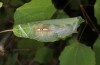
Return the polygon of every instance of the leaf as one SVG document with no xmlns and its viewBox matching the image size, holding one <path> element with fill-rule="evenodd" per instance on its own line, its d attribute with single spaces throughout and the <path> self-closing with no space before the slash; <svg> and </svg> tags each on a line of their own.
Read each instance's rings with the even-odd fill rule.
<svg viewBox="0 0 100 65">
<path fill-rule="evenodd" d="M 79 7 L 79 2 L 78 4 L 77 0 L 69 0 L 70 4 L 69 6 L 70 6 L 72 10 L 77 10 L 81 7 Z"/>
<path fill-rule="evenodd" d="M 81 0 L 81 4 L 85 6 L 88 6 L 89 5 L 89 1 L 87 0 Z"/>
<path fill-rule="evenodd" d="M 4 61 L 4 57 L 0 56 L 0 65 L 3 65 Z"/>
<path fill-rule="evenodd" d="M 3 3 L 1 1 L 0 4 L 0 9 L 2 7 Z"/>
<path fill-rule="evenodd" d="M 97 20 L 98 24 L 100 24 L 100 0 L 96 0 L 95 7 L 94 5 L 95 16 Z"/>
<path fill-rule="evenodd" d="M 37 21 L 36 23 L 32 22 L 33 23 L 22 24 L 14 26 L 13 31 L 16 36 L 21 37 L 33 39 L 43 42 L 52 42 L 56 41 L 60 39 L 64 39 L 65 38 L 73 33 L 76 33 L 77 29 L 80 24 L 80 23 L 84 21 L 81 17 L 73 17 L 75 18 L 70 18 L 56 19 L 51 20 Z"/>
<path fill-rule="evenodd" d="M 18 43 L 18 48 L 24 48 L 22 49 L 29 48 L 36 48 L 44 46 L 44 43 L 33 40 L 29 39 L 21 39 Z"/>
<path fill-rule="evenodd" d="M 69 5 L 71 7 L 72 10 L 80 10 L 80 5 L 83 5 L 83 6 L 88 6 L 89 4 L 88 0 L 80 0 L 78 1 L 78 0 L 68 0 L 70 4 Z M 80 2 L 79 1 L 80 1 Z"/>
<path fill-rule="evenodd" d="M 6 9 L 6 14 L 10 16 L 8 17 L 13 17 L 15 10 L 14 8 L 6 8 L 5 11 Z"/>
<path fill-rule="evenodd" d="M 25 3 L 21 0 L 11 0 L 10 3 L 10 5 L 14 7 L 14 6 L 17 7 L 22 5 L 23 4 Z"/>
<path fill-rule="evenodd" d="M 58 19 L 65 18 L 69 18 L 69 16 L 62 10 L 57 10 L 52 17 L 52 19 Z"/>
<path fill-rule="evenodd" d="M 0 26 L 2 27 L 3 25 L 1 24 L 5 22 L 4 21 L 7 19 L 6 12 L 3 10 L 5 9 L 0 8 L 0 24 L 1 22 Z"/>
<path fill-rule="evenodd" d="M 79 41 L 74 40 L 72 44 L 68 46 L 66 46 L 64 50 L 62 52 L 59 58 L 60 62 L 60 65 L 95 65 L 95 55 L 93 51 L 92 51 L 90 47 L 85 46 L 85 45 L 78 42 Z"/>
<path fill-rule="evenodd" d="M 14 21 L 15 19 L 14 25 L 24 23 L 31 22 L 39 20 L 43 20 L 50 19 L 56 10 L 51 1 L 52 0 L 41 0 L 43 1 L 37 0 L 32 0 L 31 2 L 27 3 L 26 4 L 22 6 L 17 9 L 14 16 Z"/>
<path fill-rule="evenodd" d="M 93 49 L 95 53 L 96 59 L 96 65 L 100 65 L 100 36 L 99 36 L 93 46 Z"/>
<path fill-rule="evenodd" d="M 18 49 L 31 49 L 33 51 L 26 51 L 28 52 L 25 51 L 19 52 L 20 55 L 25 56 L 29 58 L 33 58 L 34 54 L 35 54 L 37 49 L 45 45 L 44 44 L 44 43 L 33 40 L 29 39 L 23 39 L 19 41 L 18 44 Z"/>
<path fill-rule="evenodd" d="M 17 53 L 13 54 L 9 54 L 7 62 L 7 65 L 15 65 L 16 61 L 17 61 L 18 55 Z"/>
<path fill-rule="evenodd" d="M 53 51 L 49 48 L 43 47 L 45 48 L 42 48 L 38 49 L 37 54 L 36 52 L 35 60 L 40 63 L 46 63 L 50 62 L 53 57 Z"/>
</svg>

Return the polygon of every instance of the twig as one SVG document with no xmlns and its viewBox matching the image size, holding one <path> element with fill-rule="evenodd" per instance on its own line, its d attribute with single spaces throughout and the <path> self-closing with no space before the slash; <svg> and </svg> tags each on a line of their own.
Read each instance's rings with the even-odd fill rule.
<svg viewBox="0 0 100 65">
<path fill-rule="evenodd" d="M 13 52 L 25 51 L 35 51 L 37 49 L 33 48 L 31 49 L 13 49 Z"/>
<path fill-rule="evenodd" d="M 83 6 L 80 2 L 80 0 L 78 0 L 78 2 L 80 5 L 81 10 L 84 16 L 84 17 L 90 21 L 88 22 L 87 20 L 86 24 L 87 23 L 93 26 L 93 27 L 98 34 L 100 34 L 99 30 L 97 28 L 93 23 L 89 16 L 85 10 Z M 86 16 L 87 17 L 85 17 L 85 16 Z"/>
<path fill-rule="evenodd" d="M 12 32 L 14 30 L 10 29 L 8 30 L 0 31 L 0 33 L 8 32 Z"/>
</svg>

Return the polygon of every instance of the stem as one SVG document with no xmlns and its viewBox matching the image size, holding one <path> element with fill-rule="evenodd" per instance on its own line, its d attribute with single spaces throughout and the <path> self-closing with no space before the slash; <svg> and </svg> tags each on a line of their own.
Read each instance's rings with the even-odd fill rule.
<svg viewBox="0 0 100 65">
<path fill-rule="evenodd" d="M 9 30 L 0 31 L 0 33 L 11 32 L 13 31 L 13 29 L 9 29 Z"/>
</svg>

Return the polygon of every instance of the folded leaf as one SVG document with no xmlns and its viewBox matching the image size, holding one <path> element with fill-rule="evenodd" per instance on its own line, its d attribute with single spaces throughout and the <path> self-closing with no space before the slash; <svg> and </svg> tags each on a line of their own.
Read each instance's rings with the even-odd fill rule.
<svg viewBox="0 0 100 65">
<path fill-rule="evenodd" d="M 84 21 L 81 17 L 76 17 L 74 18 L 70 18 L 56 19 L 50 20 L 38 21 L 31 23 L 21 24 L 14 26 L 13 31 L 16 36 L 21 37 L 33 39 L 43 42 L 53 42 L 58 40 L 61 39 L 65 38 L 73 33 L 75 33 L 77 29 L 77 27 L 78 27 L 80 23 Z"/>
</svg>

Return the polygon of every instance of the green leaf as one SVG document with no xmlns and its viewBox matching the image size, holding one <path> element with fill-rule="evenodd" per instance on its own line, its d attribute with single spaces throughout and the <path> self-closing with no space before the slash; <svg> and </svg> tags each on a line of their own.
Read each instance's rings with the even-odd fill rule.
<svg viewBox="0 0 100 65">
<path fill-rule="evenodd" d="M 0 56 L 0 65 L 3 65 L 4 61 L 4 57 Z"/>
<path fill-rule="evenodd" d="M 43 47 L 45 48 L 42 48 L 38 49 L 37 54 L 36 52 L 35 60 L 40 63 L 45 63 L 50 62 L 53 57 L 53 51 L 49 48 Z"/>
<path fill-rule="evenodd" d="M 6 14 L 10 17 L 8 18 L 13 17 L 15 10 L 14 8 L 6 8 L 5 11 L 6 9 Z"/>
<path fill-rule="evenodd" d="M 69 16 L 62 10 L 57 10 L 52 17 L 52 19 L 58 19 L 65 18 L 69 18 Z"/>
<path fill-rule="evenodd" d="M 69 6 L 70 6 L 72 10 L 76 10 L 80 9 L 79 4 L 77 0 L 69 0 L 70 4 Z"/>
<path fill-rule="evenodd" d="M 10 3 L 11 6 L 16 7 L 23 5 L 25 3 L 21 0 L 11 0 Z"/>
<path fill-rule="evenodd" d="M 36 20 L 41 20 L 50 19 L 56 10 L 51 1 L 52 0 L 41 0 L 43 1 L 37 0 L 32 0 L 31 2 L 27 3 L 24 5 L 20 7 L 16 10 L 14 18 L 15 22 L 14 23 L 15 25 L 18 24 L 29 22 L 38 21 Z"/>
<path fill-rule="evenodd" d="M 87 0 L 81 0 L 81 4 L 85 6 L 88 6 L 89 5 L 89 1 Z"/>
<path fill-rule="evenodd" d="M 0 9 L 2 7 L 3 3 L 1 1 L 0 4 Z"/>
<path fill-rule="evenodd" d="M 70 18 L 56 19 L 51 20 L 37 21 L 36 23 L 32 22 L 33 23 L 22 24 L 14 26 L 13 31 L 16 36 L 21 37 L 33 39 L 43 42 L 52 42 L 56 41 L 60 39 L 64 39 L 65 38 L 73 33 L 76 33 L 77 29 L 81 22 L 82 23 L 84 20 L 80 17 L 73 17 L 75 18 Z"/>
<path fill-rule="evenodd" d="M 37 49 L 45 45 L 44 44 L 44 43 L 33 40 L 29 39 L 23 39 L 19 41 L 18 44 L 18 49 L 31 49 L 33 51 L 25 51 L 19 52 L 20 55 L 25 56 L 29 58 L 33 58 L 33 56 L 36 52 Z"/>
<path fill-rule="evenodd" d="M 99 36 L 93 46 L 94 52 L 95 50 L 96 61 L 96 65 L 100 65 L 100 36 Z"/>
<path fill-rule="evenodd" d="M 96 0 L 96 2 L 94 8 L 95 12 L 95 16 L 97 20 L 98 24 L 100 24 L 100 0 Z"/>
<path fill-rule="evenodd" d="M 36 48 L 44 46 L 44 43 L 33 40 L 29 39 L 21 39 L 18 43 L 18 48 L 24 48 L 22 49 L 29 48 Z"/>
<path fill-rule="evenodd" d="M 0 24 L 1 22 L 0 27 L 4 26 L 1 24 L 4 23 L 5 20 L 7 20 L 6 12 L 3 10 L 3 12 L 0 8 Z"/>
<path fill-rule="evenodd" d="M 16 62 L 18 57 L 18 53 L 14 53 L 16 54 L 9 54 L 8 56 L 7 65 L 15 65 Z"/>
<path fill-rule="evenodd" d="M 89 5 L 89 3 L 88 0 L 80 0 L 78 1 L 78 0 L 68 0 L 70 4 L 69 5 L 71 7 L 72 10 L 80 10 L 80 3 L 81 5 L 86 6 Z M 80 1 L 80 2 L 79 2 Z"/>
<path fill-rule="evenodd" d="M 79 43 L 79 42 L 74 40 L 72 44 L 68 46 L 66 46 L 64 50 L 62 52 L 59 58 L 60 62 L 60 65 L 95 65 L 95 55 L 93 51 L 92 51 L 90 47 L 88 47 L 83 44 Z"/>
</svg>

